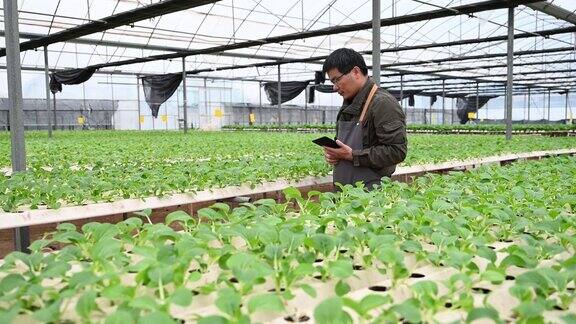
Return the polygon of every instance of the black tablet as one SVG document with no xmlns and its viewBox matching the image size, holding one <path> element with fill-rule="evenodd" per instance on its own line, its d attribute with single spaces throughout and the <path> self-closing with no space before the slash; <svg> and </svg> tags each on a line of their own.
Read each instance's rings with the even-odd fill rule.
<svg viewBox="0 0 576 324">
<path fill-rule="evenodd" d="M 339 146 L 336 141 L 326 136 L 324 136 L 311 141 L 314 143 L 320 146 L 323 146 L 333 148 L 340 148 L 340 144 Z"/>
</svg>

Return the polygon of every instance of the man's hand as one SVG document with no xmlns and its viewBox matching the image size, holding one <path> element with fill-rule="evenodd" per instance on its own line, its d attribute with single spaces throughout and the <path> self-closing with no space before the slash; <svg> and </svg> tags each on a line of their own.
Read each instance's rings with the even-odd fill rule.
<svg viewBox="0 0 576 324">
<path fill-rule="evenodd" d="M 353 159 L 352 152 L 352 148 L 343 143 L 339 140 L 335 140 L 340 146 L 340 148 L 336 148 L 324 147 L 325 158 L 328 163 L 332 165 L 337 165 L 338 161 L 343 160 L 352 161 Z"/>
</svg>

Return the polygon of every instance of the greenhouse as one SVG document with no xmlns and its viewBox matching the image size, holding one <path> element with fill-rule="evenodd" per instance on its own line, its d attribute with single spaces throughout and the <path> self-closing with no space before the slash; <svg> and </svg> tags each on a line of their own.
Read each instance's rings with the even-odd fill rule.
<svg viewBox="0 0 576 324">
<path fill-rule="evenodd" d="M 0 323 L 491 323 L 576 323 L 576 110 L 576 2 L 572 0 L 288 0 L 3 0 L 0 12 L 0 260 Z"/>
</svg>

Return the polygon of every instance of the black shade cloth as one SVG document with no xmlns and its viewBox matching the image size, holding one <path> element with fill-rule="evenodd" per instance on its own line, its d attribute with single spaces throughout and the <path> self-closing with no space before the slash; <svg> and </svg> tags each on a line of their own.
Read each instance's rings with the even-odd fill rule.
<svg viewBox="0 0 576 324">
<path fill-rule="evenodd" d="M 52 93 L 54 94 L 62 91 L 62 84 L 72 85 L 73 84 L 79 84 L 84 82 L 91 78 L 97 68 L 89 67 L 88 68 L 80 69 L 67 70 L 55 72 L 50 75 L 50 81 L 49 86 Z"/>
<path fill-rule="evenodd" d="M 290 81 L 286 82 L 281 82 L 281 102 L 283 103 L 291 100 L 298 96 L 301 92 L 305 90 L 309 83 L 309 81 Z M 268 82 L 264 84 L 264 89 L 266 93 L 268 99 L 272 105 L 278 105 L 278 82 Z"/>
<path fill-rule="evenodd" d="M 325 73 L 321 71 L 315 71 L 315 84 L 322 84 L 326 81 L 325 77 Z"/>
<path fill-rule="evenodd" d="M 319 84 L 318 85 L 314 85 L 314 89 L 319 92 L 326 93 L 333 93 L 337 91 L 335 90 L 333 85 L 329 85 Z"/>
<path fill-rule="evenodd" d="M 397 100 L 402 100 L 400 99 L 409 98 L 408 102 L 409 106 L 413 107 L 415 104 L 415 100 L 414 96 L 422 92 L 422 90 L 406 90 L 402 91 L 402 98 L 400 98 L 400 95 L 401 91 L 399 90 L 392 90 L 386 89 L 389 93 L 393 95 Z"/>
<path fill-rule="evenodd" d="M 491 99 L 498 97 L 496 96 L 478 96 L 472 95 L 474 96 L 462 97 L 457 99 L 457 115 L 460 120 L 460 123 L 463 124 L 467 123 L 469 121 L 468 114 L 470 112 L 476 112 L 483 106 Z M 478 97 L 478 107 L 476 107 L 476 101 Z"/>
<path fill-rule="evenodd" d="M 182 73 L 171 73 L 173 74 L 156 75 L 143 77 L 141 78 L 145 96 L 145 99 L 152 111 L 152 116 L 157 119 L 159 108 L 162 104 L 172 96 L 182 81 Z"/>
</svg>

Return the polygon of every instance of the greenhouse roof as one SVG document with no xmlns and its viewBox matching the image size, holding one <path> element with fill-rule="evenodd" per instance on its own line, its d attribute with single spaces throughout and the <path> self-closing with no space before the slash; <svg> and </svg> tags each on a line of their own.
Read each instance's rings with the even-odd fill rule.
<svg viewBox="0 0 576 324">
<path fill-rule="evenodd" d="M 21 44 L 28 44 L 26 48 L 41 47 L 21 53 L 21 62 L 24 69 L 44 69 L 42 45 L 48 44 L 50 69 L 80 68 L 96 65 L 103 72 L 118 72 L 148 74 L 161 74 L 181 71 L 182 63 L 177 57 L 186 56 L 186 70 L 202 76 L 267 80 L 277 80 L 277 62 L 282 62 L 282 80 L 310 80 L 325 56 L 338 47 L 349 47 L 369 54 L 372 48 L 372 1 L 316 0 L 275 1 L 271 0 L 180 1 L 122 0 L 18 0 Z M 459 78 L 504 84 L 506 71 L 507 2 L 498 0 L 481 1 L 475 0 L 394 0 L 381 3 L 382 30 L 381 35 L 383 81 L 396 86 L 402 74 L 403 81 L 436 80 Z M 570 89 L 574 83 L 571 77 L 576 70 L 574 44 L 576 2 L 568 0 L 552 0 L 547 2 L 521 1 L 515 12 L 515 44 L 514 79 L 524 85 L 540 86 L 545 81 L 553 81 L 553 89 Z M 4 46 L 3 23 L 0 27 L 0 47 Z M 5 57 L 0 57 L 0 66 L 6 66 Z M 368 65 L 372 64 L 371 55 L 365 55 Z M 45 42 L 48 38 L 58 42 Z"/>
</svg>

